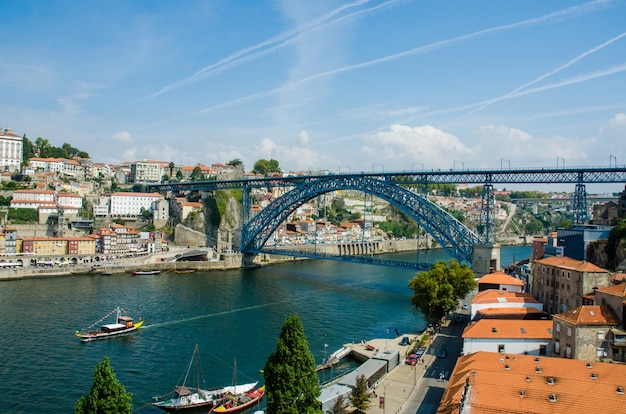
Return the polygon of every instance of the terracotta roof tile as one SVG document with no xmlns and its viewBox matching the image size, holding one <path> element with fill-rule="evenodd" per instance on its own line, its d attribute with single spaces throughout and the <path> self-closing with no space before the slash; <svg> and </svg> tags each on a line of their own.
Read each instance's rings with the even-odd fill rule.
<svg viewBox="0 0 626 414">
<path fill-rule="evenodd" d="M 478 280 L 478 284 L 504 284 L 513 285 L 524 286 L 524 282 L 503 272 L 498 271 L 498 272 L 489 273 L 483 276 Z"/>
<path fill-rule="evenodd" d="M 553 319 L 560 319 L 576 325 L 615 325 L 619 323 L 617 318 L 611 309 L 607 306 L 585 305 L 568 311 L 563 313 L 553 315 Z"/>
<path fill-rule="evenodd" d="M 601 287 L 596 290 L 600 292 L 615 296 L 622 297 L 626 297 L 626 283 L 621 283 L 619 284 L 613 285 L 606 287 Z"/>
<path fill-rule="evenodd" d="M 535 263 L 557 267 L 566 269 L 570 269 L 582 272 L 608 273 L 608 271 L 592 263 L 586 261 L 582 261 L 563 256 L 562 257 L 554 256 L 542 259 L 538 259 Z"/>
<path fill-rule="evenodd" d="M 515 292 L 503 290 L 489 289 L 477 293 L 472 301 L 472 304 L 495 303 L 517 302 L 530 303 L 541 303 L 533 297 L 530 293 L 522 292 Z"/>
<path fill-rule="evenodd" d="M 462 338 L 485 338 L 530 339 L 552 339 L 552 321 L 546 320 L 526 320 L 483 319 L 473 322 L 464 329 Z"/>
<path fill-rule="evenodd" d="M 527 413 L 544 414 L 561 412 L 571 414 L 587 414 L 601 412 L 618 412 L 620 407 L 626 406 L 626 394 L 617 392 L 620 386 L 622 391 L 626 388 L 626 365 L 594 362 L 589 369 L 586 361 L 560 358 L 540 357 L 525 355 L 505 355 L 489 352 L 477 352 L 459 358 L 441 402 L 438 413 L 459 413 L 460 398 L 465 395 L 463 413 L 483 414 L 492 413 Z M 596 375 L 596 379 L 591 378 L 592 373 Z M 551 377 L 553 384 L 547 383 Z M 550 401 L 553 394 L 555 401 Z"/>
</svg>

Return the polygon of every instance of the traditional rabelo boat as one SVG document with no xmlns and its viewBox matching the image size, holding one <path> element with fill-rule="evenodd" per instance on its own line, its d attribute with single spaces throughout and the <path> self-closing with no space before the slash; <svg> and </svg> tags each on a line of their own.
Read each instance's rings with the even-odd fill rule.
<svg viewBox="0 0 626 414">
<path fill-rule="evenodd" d="M 136 270 L 129 272 L 133 275 L 155 275 L 160 273 L 160 270 Z"/>
<path fill-rule="evenodd" d="M 209 411 L 209 414 L 214 413 L 235 413 L 246 409 L 260 402 L 264 394 L 265 386 L 263 386 L 250 390 L 244 393 L 240 393 L 236 394 L 228 393 Z"/>
<path fill-rule="evenodd" d="M 185 372 L 184 378 L 181 385 L 177 385 L 172 392 L 160 397 L 154 397 L 155 402 L 151 404 L 168 412 L 194 409 L 194 411 L 203 407 L 208 407 L 212 408 L 218 403 L 227 395 L 233 395 L 237 393 L 244 393 L 254 389 L 257 383 L 253 383 L 236 386 L 229 386 L 204 390 L 200 388 L 200 366 L 198 354 L 198 345 L 196 345 L 193 355 Z M 193 381 L 194 386 L 187 384 Z M 193 374 L 193 380 L 189 377 Z"/>
<path fill-rule="evenodd" d="M 136 324 L 131 316 L 122 315 L 122 309 L 119 306 L 103 318 L 89 327 L 86 332 L 77 331 L 75 335 L 80 338 L 82 342 L 87 342 L 97 340 L 110 338 L 110 337 L 128 333 L 138 329 L 143 325 L 144 320 L 140 319 Z M 115 323 L 102 325 L 99 330 L 88 330 L 92 327 L 108 318 L 115 313 L 116 316 Z"/>
</svg>

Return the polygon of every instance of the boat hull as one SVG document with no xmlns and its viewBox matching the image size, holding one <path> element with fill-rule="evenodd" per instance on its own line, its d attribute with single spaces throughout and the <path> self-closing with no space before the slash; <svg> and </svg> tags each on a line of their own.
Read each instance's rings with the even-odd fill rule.
<svg viewBox="0 0 626 414">
<path fill-rule="evenodd" d="M 223 400 L 210 410 L 209 409 L 209 413 L 233 413 L 242 411 L 247 409 L 261 401 L 264 394 L 265 386 L 262 386 L 237 397 L 240 402 L 243 398 L 246 400 L 235 405 L 230 401 Z"/>
</svg>

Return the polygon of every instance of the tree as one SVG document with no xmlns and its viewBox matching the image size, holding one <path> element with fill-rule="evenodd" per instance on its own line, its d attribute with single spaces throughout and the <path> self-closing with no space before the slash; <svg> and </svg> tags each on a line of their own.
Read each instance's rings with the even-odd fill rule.
<svg viewBox="0 0 626 414">
<path fill-rule="evenodd" d="M 204 179 L 204 176 L 200 167 L 201 166 L 195 166 L 191 174 L 190 179 L 192 181 L 200 181 Z"/>
<path fill-rule="evenodd" d="M 241 159 L 237 158 L 228 162 L 227 165 L 232 165 L 230 166 L 236 167 L 241 166 L 242 170 L 243 168 L 243 163 Z"/>
<path fill-rule="evenodd" d="M 105 357 L 103 361 L 97 364 L 95 370 L 93 378 L 93 384 L 90 393 L 81 397 L 76 404 L 74 413 L 77 414 L 132 413 L 133 408 L 132 401 L 132 394 L 128 393 L 123 386 L 117 379 L 113 370 L 110 364 L 109 358 Z"/>
<path fill-rule="evenodd" d="M 349 414 L 350 412 L 348 409 L 348 405 L 346 399 L 343 395 L 339 395 L 336 399 L 330 411 L 333 414 Z"/>
<path fill-rule="evenodd" d="M 453 259 L 447 265 L 445 261 L 439 261 L 435 262 L 428 272 L 419 272 L 413 279 L 409 281 L 409 288 L 414 291 L 411 300 L 412 304 L 422 312 L 429 323 L 437 322 L 444 316 L 456 308 L 460 299 L 464 298 L 469 292 L 475 288 L 477 284 L 474 280 L 474 274 L 470 268 L 465 264 L 462 265 L 457 261 Z"/>
<path fill-rule="evenodd" d="M 350 400 L 355 410 L 352 414 L 365 414 L 369 408 L 370 402 L 370 398 L 368 392 L 367 381 L 364 375 L 359 375 L 356 380 L 356 386 L 352 390 L 350 396 Z"/>
<path fill-rule="evenodd" d="M 261 174 L 265 176 L 269 175 L 271 173 L 282 173 L 282 172 L 279 166 L 279 162 L 273 159 L 269 160 L 261 159 L 256 161 L 253 168 L 252 172 L 256 174 Z"/>
<path fill-rule="evenodd" d="M 170 161 L 168 165 L 169 171 L 169 177 L 172 177 L 173 175 L 173 171 L 175 167 L 175 163 L 172 161 Z"/>
<path fill-rule="evenodd" d="M 267 414 L 295 414 L 322 413 L 321 405 L 317 398 L 321 394 L 314 357 L 309 350 L 306 338 L 304 334 L 304 327 L 298 315 L 290 315 L 283 324 L 280 335 L 277 341 L 276 350 L 268 357 L 263 373 L 266 385 Z"/>
</svg>

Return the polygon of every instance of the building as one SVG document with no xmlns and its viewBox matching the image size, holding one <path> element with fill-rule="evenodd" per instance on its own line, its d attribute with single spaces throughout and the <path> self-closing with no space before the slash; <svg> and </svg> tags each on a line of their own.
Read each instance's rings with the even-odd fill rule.
<svg viewBox="0 0 626 414">
<path fill-rule="evenodd" d="M 147 193 L 125 192 L 116 192 L 110 195 L 110 216 L 115 217 L 126 217 L 130 216 L 134 217 L 140 215 L 143 210 L 151 211 L 152 203 L 164 197 L 158 193 Z"/>
<path fill-rule="evenodd" d="M 502 354 L 550 355 L 550 346 L 552 338 L 553 321 L 545 320 L 513 320 L 483 319 L 471 323 L 463 330 L 463 353 L 472 353 L 480 351 L 495 352 Z"/>
<path fill-rule="evenodd" d="M 626 283 L 621 283 L 607 287 L 597 288 L 595 296 L 595 305 L 608 306 L 613 312 L 618 320 L 619 325 L 610 329 L 609 334 L 609 356 L 613 361 L 626 362 Z"/>
<path fill-rule="evenodd" d="M 498 290 L 493 289 L 479 292 L 475 295 L 472 301 L 470 312 L 471 319 L 479 319 L 486 318 L 491 319 L 495 318 L 504 319 L 539 319 L 544 315 L 543 308 L 543 304 L 535 299 L 530 293 Z"/>
<path fill-rule="evenodd" d="M 608 355 L 609 348 L 608 343 L 608 336 L 609 330 L 617 326 L 619 322 L 612 310 L 606 306 L 587 305 L 589 306 L 581 306 L 563 313 L 553 315 L 553 355 L 568 358 L 592 361 L 604 360 Z"/>
<path fill-rule="evenodd" d="M 487 290 L 502 290 L 514 292 L 524 292 L 524 282 L 501 271 L 496 271 L 487 274 L 478 279 L 478 290 L 479 292 Z"/>
<path fill-rule="evenodd" d="M 23 142 L 22 138 L 13 132 L 9 125 L 5 130 L 0 129 L 0 168 L 7 171 L 16 172 L 20 170 L 22 162 L 23 151 L 22 148 Z"/>
<path fill-rule="evenodd" d="M 136 161 L 130 165 L 130 182 L 135 183 L 140 183 L 144 184 L 151 183 L 160 183 L 169 163 L 162 161 L 157 161 L 144 160 L 140 161 Z"/>
<path fill-rule="evenodd" d="M 544 310 L 550 313 L 561 313 L 583 305 L 583 296 L 593 293 L 594 289 L 610 285 L 610 277 L 608 271 L 588 262 L 565 257 L 549 257 L 534 261 L 533 267 L 531 291 L 534 297 L 544 304 Z"/>
<path fill-rule="evenodd" d="M 476 352 L 459 358 L 453 371 L 437 412 L 439 414 L 480 414 L 497 413 L 520 414 L 550 414 L 557 413 L 580 414 L 619 412 L 626 406 L 626 365 L 590 362 L 538 356 L 501 354 L 492 352 Z"/>
</svg>

